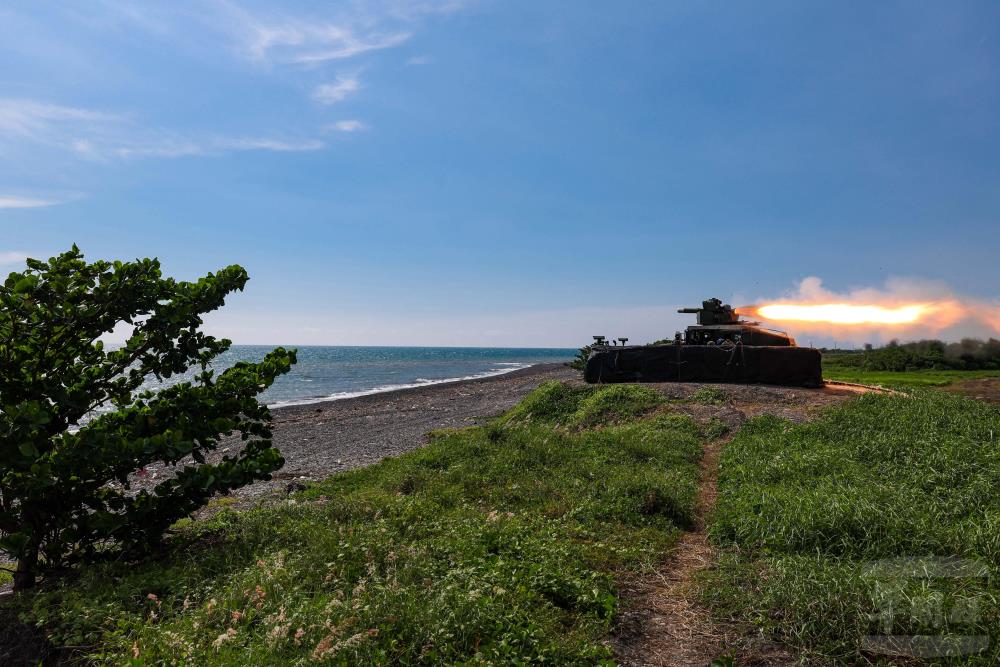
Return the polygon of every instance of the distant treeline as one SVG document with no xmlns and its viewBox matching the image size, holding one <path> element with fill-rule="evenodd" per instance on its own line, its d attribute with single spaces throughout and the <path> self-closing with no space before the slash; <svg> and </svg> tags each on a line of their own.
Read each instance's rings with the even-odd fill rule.
<svg viewBox="0 0 1000 667">
<path fill-rule="evenodd" d="M 882 348 L 872 348 L 856 354 L 840 354 L 827 358 L 827 363 L 876 371 L 904 371 L 926 369 L 949 370 L 1000 370 L 1000 340 L 994 339 L 984 340 L 967 338 L 957 342 L 948 343 L 938 340 L 925 340 L 903 343 L 892 341 Z"/>
</svg>

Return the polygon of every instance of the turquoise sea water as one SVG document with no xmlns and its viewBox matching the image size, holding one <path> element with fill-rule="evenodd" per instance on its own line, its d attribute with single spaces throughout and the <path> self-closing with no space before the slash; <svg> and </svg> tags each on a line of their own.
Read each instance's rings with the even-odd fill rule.
<svg viewBox="0 0 1000 667">
<path fill-rule="evenodd" d="M 287 405 L 350 397 L 402 388 L 421 386 L 459 379 L 469 379 L 501 374 L 539 363 L 566 362 L 576 356 L 577 350 L 553 348 L 488 348 L 302 346 L 298 348 L 298 361 L 290 373 L 278 379 L 274 385 L 263 394 L 262 400 L 270 405 Z M 242 360 L 259 361 L 273 346 L 235 346 L 219 357 L 213 367 L 218 371 Z M 169 384 L 187 379 L 191 375 L 171 377 Z"/>
</svg>

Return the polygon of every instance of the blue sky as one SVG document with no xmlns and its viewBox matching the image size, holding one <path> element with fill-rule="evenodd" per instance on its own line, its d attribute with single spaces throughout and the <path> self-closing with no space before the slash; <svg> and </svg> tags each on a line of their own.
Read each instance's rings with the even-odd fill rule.
<svg viewBox="0 0 1000 667">
<path fill-rule="evenodd" d="M 714 295 L 739 303 L 778 297 L 813 275 L 834 293 L 905 283 L 994 303 L 1000 278 L 1000 5 L 994 2 L 535 2 L 400 0 L 368 2 L 14 2 L 0 6 L 0 262 L 12 269 L 23 255 L 49 256 L 76 242 L 91 258 L 159 257 L 170 274 L 187 278 L 235 262 L 251 271 L 249 288 L 209 321 L 211 330 L 246 343 L 576 345 L 599 333 L 643 340 L 669 335 L 687 320 L 672 311 Z"/>
</svg>

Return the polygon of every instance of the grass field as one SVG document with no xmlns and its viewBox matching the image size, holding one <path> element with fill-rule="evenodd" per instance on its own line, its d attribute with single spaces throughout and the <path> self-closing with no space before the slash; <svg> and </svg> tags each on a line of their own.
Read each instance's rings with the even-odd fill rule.
<svg viewBox="0 0 1000 667">
<path fill-rule="evenodd" d="M 749 624 L 814 661 L 855 664 L 879 657 L 861 648 L 885 635 L 984 636 L 1000 638 L 1000 583 L 974 568 L 996 572 L 1000 564 L 1000 410 L 982 403 L 933 391 L 917 391 L 908 396 L 866 395 L 834 409 L 814 423 L 792 424 L 767 415 L 750 421 L 727 446 L 721 459 L 718 502 L 710 533 L 721 549 L 719 566 L 703 584 L 704 597 L 719 615 Z M 956 662 L 995 664 L 1000 658 L 1000 647 L 993 645 L 985 654 L 954 658 Z M 898 562 L 897 557 L 926 560 Z"/>
<path fill-rule="evenodd" d="M 823 379 L 878 385 L 889 387 L 939 387 L 948 385 L 958 381 L 993 377 L 1000 378 L 1000 371 L 992 370 L 975 371 L 953 370 L 920 370 L 895 372 L 891 371 L 866 371 L 856 367 L 845 366 L 823 363 Z"/>
<path fill-rule="evenodd" d="M 147 562 L 95 565 L 69 585 L 53 586 L 21 601 L 23 618 L 44 626 L 55 644 L 77 646 L 81 657 L 99 663 L 242 665 L 255 664 L 439 664 L 530 663 L 595 664 L 610 660 L 607 638 L 618 603 L 615 576 L 654 567 L 692 518 L 702 437 L 691 419 L 666 413 L 658 393 L 643 387 L 572 388 L 550 383 L 541 387 L 510 413 L 483 427 L 437 433 L 427 447 L 366 469 L 341 474 L 276 507 L 240 513 L 224 510 L 210 520 L 182 526 L 163 555 Z"/>
<path fill-rule="evenodd" d="M 643 573 L 652 576 L 682 531 L 692 527 L 703 440 L 719 436 L 711 419 L 703 432 L 648 386 L 579 387 L 548 382 L 504 415 L 481 427 L 436 432 L 427 447 L 377 465 L 335 476 L 275 506 L 236 513 L 217 500 L 213 519 L 179 524 L 162 553 L 139 563 L 100 563 L 15 601 L 23 622 L 42 628 L 54 645 L 75 647 L 73 658 L 84 664 L 486 664 L 507 663 L 604 664 L 613 660 L 608 641 L 620 602 L 616 581 Z M 1000 568 L 1000 409 L 969 399 L 919 387 L 903 395 L 865 395 L 829 410 L 812 423 L 795 424 L 767 415 L 748 421 L 723 451 L 710 536 L 719 549 L 718 564 L 700 580 L 703 599 L 716 616 L 777 641 L 808 662 L 843 664 L 880 661 L 870 642 L 886 635 L 1000 637 L 1000 583 L 986 574 Z M 725 407 L 726 392 L 707 386 L 688 397 L 689 403 Z M 1000 645 L 952 661 L 989 665 L 1000 661 Z M 931 371 L 900 375 L 969 377 L 972 373 Z M 959 576 L 927 576 L 936 566 Z"/>
</svg>

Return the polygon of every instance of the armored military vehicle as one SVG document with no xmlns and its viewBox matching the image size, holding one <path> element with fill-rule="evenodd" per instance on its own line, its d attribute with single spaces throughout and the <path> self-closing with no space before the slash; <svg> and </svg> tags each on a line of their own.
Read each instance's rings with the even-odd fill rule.
<svg viewBox="0 0 1000 667">
<path fill-rule="evenodd" d="M 593 383 L 620 382 L 664 382 L 668 381 L 754 383 L 813 387 L 822 385 L 821 354 L 817 349 L 797 347 L 794 339 L 783 332 L 762 328 L 758 322 L 742 320 L 734 308 L 715 298 L 703 301 L 702 308 L 682 308 L 677 312 L 697 315 L 697 324 L 689 326 L 683 334 L 676 333 L 673 341 L 647 345 L 627 346 L 627 338 L 609 343 L 604 336 L 596 336 L 585 369 L 585 381 Z"/>
</svg>

